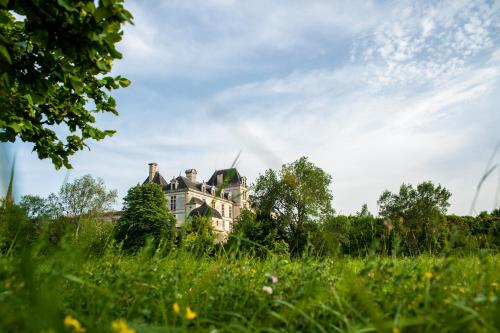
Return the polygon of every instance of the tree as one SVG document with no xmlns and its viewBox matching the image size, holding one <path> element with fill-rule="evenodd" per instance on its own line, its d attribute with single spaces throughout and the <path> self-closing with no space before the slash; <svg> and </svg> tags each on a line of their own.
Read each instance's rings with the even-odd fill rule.
<svg viewBox="0 0 500 333">
<path fill-rule="evenodd" d="M 99 178 L 95 179 L 90 175 L 85 175 L 85 176 L 63 185 L 60 190 L 58 199 L 61 209 L 66 215 L 74 220 L 77 227 L 76 233 L 78 236 L 79 226 L 79 218 L 83 215 L 89 215 L 98 214 L 111 209 L 116 200 L 117 194 L 117 190 L 107 191 L 105 186 L 103 180 Z"/>
<path fill-rule="evenodd" d="M 307 231 L 311 223 L 316 223 L 334 212 L 331 205 L 332 197 L 330 189 L 331 177 L 320 168 L 309 162 L 306 157 L 302 157 L 295 162 L 283 165 L 280 171 L 268 170 L 257 179 L 253 189 L 252 204 L 258 215 L 268 219 L 273 219 L 277 221 L 280 235 L 289 245 L 292 254 L 301 254 L 307 243 Z"/>
<path fill-rule="evenodd" d="M 176 219 L 167 208 L 167 203 L 161 187 L 158 184 L 150 183 L 149 184 L 139 185 L 130 188 L 124 200 L 124 212 L 121 218 L 117 222 L 115 230 L 115 239 L 119 242 L 123 242 L 123 249 L 134 251 L 139 249 L 145 245 L 147 238 L 152 237 L 157 244 L 163 239 L 166 245 L 172 245 L 174 241 Z"/>
<path fill-rule="evenodd" d="M 46 200 L 40 196 L 34 195 L 25 195 L 21 197 L 19 205 L 26 213 L 29 218 L 33 219 L 47 215 L 46 214 Z"/>
<path fill-rule="evenodd" d="M 111 70 L 113 61 L 122 57 L 115 47 L 122 37 L 122 24 L 132 21 L 132 16 L 122 5 L 123 0 L 43 0 L 0 0 L 0 110 L 0 142 L 13 142 L 17 139 L 32 143 L 40 159 L 50 158 L 57 169 L 63 166 L 71 168 L 68 157 L 87 146 L 86 141 L 90 139 L 100 140 L 113 134 L 113 130 L 102 130 L 94 127 L 96 113 L 111 113 L 117 115 L 116 101 L 107 93 L 114 89 L 128 86 L 131 82 L 120 76 L 106 76 Z M 68 133 L 65 139 L 62 133 Z"/>
<path fill-rule="evenodd" d="M 397 194 L 386 190 L 381 196 L 378 201 L 379 209 L 379 215 L 393 225 L 395 229 L 401 236 L 406 250 L 413 254 L 425 249 L 432 250 L 433 247 L 440 246 L 440 241 L 439 237 L 445 234 L 442 229 L 446 227 L 445 222 L 445 215 L 448 207 L 451 194 L 448 190 L 440 185 L 436 186 L 432 182 L 428 181 L 417 185 L 416 189 L 410 184 L 402 184 Z"/>
</svg>

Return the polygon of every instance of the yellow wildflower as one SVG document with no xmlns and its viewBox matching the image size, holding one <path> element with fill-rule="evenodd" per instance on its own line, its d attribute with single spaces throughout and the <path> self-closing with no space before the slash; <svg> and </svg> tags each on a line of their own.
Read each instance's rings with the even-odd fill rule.
<svg viewBox="0 0 500 333">
<path fill-rule="evenodd" d="M 185 314 L 186 319 L 191 320 L 195 319 L 197 317 L 197 313 L 191 310 L 191 309 L 188 305 L 186 308 L 186 316 Z"/>
<path fill-rule="evenodd" d="M 494 289 L 498 289 L 499 288 L 499 284 L 496 282 L 492 282 L 490 286 Z"/>
<path fill-rule="evenodd" d="M 428 271 L 424 273 L 424 275 L 427 279 L 431 279 L 433 276 L 432 272 Z"/>
<path fill-rule="evenodd" d="M 256 273 L 256 269 L 254 268 L 252 268 L 251 271 L 254 275 Z"/>
<path fill-rule="evenodd" d="M 83 328 L 78 320 L 73 318 L 71 315 L 67 315 L 64 320 L 64 325 L 67 327 L 73 327 L 75 333 L 81 333 L 85 332 L 85 329 Z"/>
<path fill-rule="evenodd" d="M 124 319 L 119 319 L 112 322 L 112 330 L 118 333 L 134 333 L 136 332 L 135 329 L 128 327 L 128 325 Z"/>
<path fill-rule="evenodd" d="M 465 289 L 463 288 L 459 288 L 458 291 L 463 294 L 465 293 Z"/>
<path fill-rule="evenodd" d="M 178 303 L 174 303 L 172 306 L 172 309 L 173 311 L 176 315 L 180 313 L 180 305 L 179 307 Z"/>
<path fill-rule="evenodd" d="M 396 327 L 395 326 L 392 330 L 392 333 L 400 333 L 400 330 Z"/>
</svg>

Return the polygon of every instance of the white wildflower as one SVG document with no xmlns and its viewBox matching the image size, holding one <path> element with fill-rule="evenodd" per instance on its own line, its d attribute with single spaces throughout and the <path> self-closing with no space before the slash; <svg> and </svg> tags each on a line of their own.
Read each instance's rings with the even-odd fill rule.
<svg viewBox="0 0 500 333">
<path fill-rule="evenodd" d="M 276 284 L 278 281 L 279 280 L 277 275 L 275 274 L 271 274 L 267 273 L 265 276 L 273 283 L 271 284 Z"/>
<path fill-rule="evenodd" d="M 273 289 L 269 286 L 263 286 L 262 290 L 267 293 L 270 294 L 274 293 L 273 292 Z"/>
</svg>

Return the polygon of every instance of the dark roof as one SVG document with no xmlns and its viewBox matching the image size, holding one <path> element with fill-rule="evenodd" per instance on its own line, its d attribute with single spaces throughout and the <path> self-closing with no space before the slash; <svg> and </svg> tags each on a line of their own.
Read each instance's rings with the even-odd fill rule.
<svg viewBox="0 0 500 333">
<path fill-rule="evenodd" d="M 196 184 L 187 178 L 183 176 L 180 176 L 175 179 L 179 182 L 177 189 L 180 189 L 187 188 L 196 190 L 197 188 Z"/>
<path fill-rule="evenodd" d="M 178 184 L 176 190 L 170 180 L 166 181 L 162 175 L 157 171 L 153 177 L 151 182 L 158 184 L 162 186 L 163 191 L 167 191 L 187 189 L 191 189 L 199 191 L 203 190 L 202 189 L 202 183 L 194 183 L 189 179 L 183 176 L 179 176 L 175 178 Z M 222 174 L 223 178 L 224 186 L 239 185 L 241 181 L 242 177 L 234 167 L 230 169 L 218 170 L 214 172 L 214 173 L 206 184 L 205 189 L 205 194 L 211 194 L 212 188 L 217 189 L 216 183 L 217 179 L 217 175 Z M 229 194 L 224 192 L 224 199 L 229 199 Z M 143 183 L 144 184 L 149 183 L 149 177 L 147 177 Z"/>
<path fill-rule="evenodd" d="M 239 173 L 236 168 L 228 168 L 230 169 L 216 170 L 210 178 L 207 183 L 209 185 L 217 186 L 219 184 L 216 184 L 217 180 L 217 176 L 221 174 L 223 175 L 223 182 L 225 186 L 238 185 L 241 183 L 242 176 Z"/>
<path fill-rule="evenodd" d="M 157 171 L 153 177 L 152 181 L 150 182 L 155 183 L 160 185 L 163 187 L 167 185 L 168 183 L 161 175 L 158 171 Z M 149 183 L 149 176 L 148 176 L 143 183 L 144 184 Z"/>
<path fill-rule="evenodd" d="M 214 218 L 222 219 L 222 217 L 220 213 L 215 209 L 211 207 L 205 202 L 199 207 L 194 209 L 190 212 L 189 216 L 205 216 L 207 217 L 211 216 Z"/>
<path fill-rule="evenodd" d="M 178 181 L 177 190 L 190 188 L 191 189 L 197 190 L 197 188 L 196 184 L 191 181 L 187 178 L 182 176 L 176 177 L 177 183 Z M 173 185 L 171 182 L 167 182 L 161 175 L 158 171 L 153 178 L 152 182 L 161 185 L 164 191 L 174 190 Z M 149 176 L 144 182 L 143 184 L 149 183 Z"/>
<path fill-rule="evenodd" d="M 189 200 L 188 205 L 198 204 L 202 205 L 204 202 L 204 201 L 196 197 L 192 197 L 190 201 Z"/>
</svg>

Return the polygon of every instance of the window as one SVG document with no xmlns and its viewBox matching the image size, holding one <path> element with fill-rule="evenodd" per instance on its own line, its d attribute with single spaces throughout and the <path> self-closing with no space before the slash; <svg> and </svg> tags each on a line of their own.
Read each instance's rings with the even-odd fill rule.
<svg viewBox="0 0 500 333">
<path fill-rule="evenodd" d="M 225 216 L 225 206 L 223 203 L 221 206 L 221 213 L 224 218 Z"/>
<path fill-rule="evenodd" d="M 171 196 L 170 199 L 170 209 L 171 211 L 175 211 L 176 209 L 176 196 Z"/>
<path fill-rule="evenodd" d="M 232 206 L 229 206 L 228 212 L 229 214 L 229 218 L 232 218 Z"/>
<path fill-rule="evenodd" d="M 225 222 L 224 220 L 223 222 L 223 230 L 225 230 L 226 229 Z"/>
</svg>

